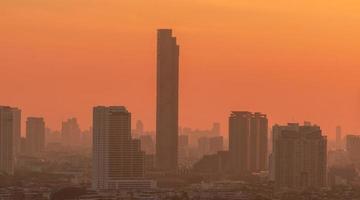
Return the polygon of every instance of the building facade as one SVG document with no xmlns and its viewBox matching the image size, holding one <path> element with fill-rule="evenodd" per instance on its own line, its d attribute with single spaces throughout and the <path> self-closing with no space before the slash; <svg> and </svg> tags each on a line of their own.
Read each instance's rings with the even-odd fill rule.
<svg viewBox="0 0 360 200">
<path fill-rule="evenodd" d="M 157 169 L 165 171 L 174 171 L 177 169 L 178 161 L 178 110 L 179 64 L 179 47 L 177 44 L 176 39 L 172 34 L 172 30 L 168 29 L 160 29 L 157 33 L 157 100 L 156 123 L 156 165 Z"/>
<path fill-rule="evenodd" d="M 14 108 L 13 108 L 6 106 L 0 106 L 0 173 L 4 173 L 12 175 L 14 172 L 16 154 L 16 150 L 15 145 L 16 139 L 14 139 L 16 136 L 16 128 L 17 122 L 16 118 L 14 114 Z"/>
<path fill-rule="evenodd" d="M 323 136 L 320 127 L 308 124 L 302 125 L 293 123 L 286 126 L 275 125 L 273 128 L 273 138 L 274 138 L 272 159 L 273 163 L 272 170 L 276 188 L 303 189 L 311 187 L 320 188 L 326 186 L 327 160 L 327 140 L 326 136 Z"/>
<path fill-rule="evenodd" d="M 337 126 L 336 129 L 336 142 L 335 140 L 336 144 L 335 144 L 336 146 L 336 150 L 341 150 L 343 148 L 342 143 L 342 131 L 341 126 Z"/>
<path fill-rule="evenodd" d="M 350 161 L 353 163 L 359 164 L 360 162 L 360 135 L 347 135 L 346 138 L 346 149 L 347 155 Z"/>
<path fill-rule="evenodd" d="M 231 167 L 232 173 L 236 174 L 246 172 L 257 172 L 262 171 L 267 169 L 267 159 L 268 155 L 267 151 L 268 131 L 268 121 L 266 115 L 259 113 L 253 113 L 245 111 L 236 111 L 232 112 L 229 118 L 229 152 L 231 159 Z"/>
<path fill-rule="evenodd" d="M 35 156 L 38 155 L 44 150 L 45 146 L 45 123 L 43 118 L 37 117 L 28 117 L 26 123 L 26 144 L 25 150 L 26 148 L 26 154 Z"/>
<path fill-rule="evenodd" d="M 125 107 L 119 106 L 109 106 L 111 107 L 98 106 L 93 109 L 93 186 L 95 189 L 104 190 L 120 189 L 129 181 L 134 184 L 138 181 L 142 183 L 144 175 L 144 158 L 145 154 L 141 151 L 140 140 L 134 140 L 131 136 L 131 113 L 129 113 Z"/>
</svg>

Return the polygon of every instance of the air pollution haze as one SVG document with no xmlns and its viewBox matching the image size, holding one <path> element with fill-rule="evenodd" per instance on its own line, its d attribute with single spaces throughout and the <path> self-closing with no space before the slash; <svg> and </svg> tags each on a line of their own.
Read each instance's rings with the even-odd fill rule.
<svg viewBox="0 0 360 200">
<path fill-rule="evenodd" d="M 172 28 L 181 44 L 180 68 L 180 126 L 207 128 L 214 120 L 225 124 L 228 113 L 234 109 L 263 111 L 271 117 L 271 122 L 308 121 L 321 124 L 326 134 L 333 138 L 336 124 L 342 124 L 348 132 L 360 132 L 359 66 L 360 61 L 357 55 L 360 44 L 359 36 L 360 4 L 355 0 L 277 1 L 248 0 L 244 1 L 226 0 L 165 1 L 161 0 L 154 1 L 76 0 L 60 1 L 36 0 L 32 1 L 18 0 L 3 0 L 0 4 L 1 44 L 0 51 L 1 103 L 21 107 L 25 115 L 43 115 L 49 127 L 59 130 L 61 121 L 74 116 L 78 117 L 80 125 L 85 128 L 91 125 L 91 109 L 93 105 L 126 105 L 134 113 L 133 118 L 143 120 L 147 128 L 155 130 L 156 50 L 156 28 Z"/>
<path fill-rule="evenodd" d="M 300 1 L 278 0 L 152 0 L 1 0 L 0 8 L 0 200 L 71 200 L 75 199 L 198 200 L 323 200 L 360 199 L 360 59 L 358 55 L 360 47 L 360 3 L 354 0 L 304 0 Z"/>
</svg>

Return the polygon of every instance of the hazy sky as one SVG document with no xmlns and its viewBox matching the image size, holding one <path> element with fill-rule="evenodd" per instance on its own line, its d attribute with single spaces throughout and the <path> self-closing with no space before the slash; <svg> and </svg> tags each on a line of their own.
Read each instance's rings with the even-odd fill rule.
<svg viewBox="0 0 360 200">
<path fill-rule="evenodd" d="M 360 4 L 358 0 L 184 0 L 19 0 L 0 0 L 0 104 L 22 107 L 23 116 L 44 116 L 48 127 L 59 129 L 62 120 L 73 116 L 78 117 L 82 129 L 90 126 L 93 105 L 125 105 L 132 112 L 134 121 L 142 118 L 146 129 L 154 129 L 155 111 L 156 28 L 172 28 L 180 46 L 180 125 L 201 128 L 210 127 L 213 121 L 222 122 L 224 134 L 227 130 L 227 118 L 231 110 L 247 110 L 267 113 L 271 123 L 309 120 L 321 125 L 328 134 L 332 136 L 336 125 L 342 124 L 346 132 L 360 132 L 360 38 Z"/>
</svg>

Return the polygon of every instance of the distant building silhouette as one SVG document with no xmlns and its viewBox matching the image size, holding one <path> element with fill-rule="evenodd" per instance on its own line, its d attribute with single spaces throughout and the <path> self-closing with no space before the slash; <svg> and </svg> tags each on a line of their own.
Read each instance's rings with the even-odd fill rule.
<svg viewBox="0 0 360 200">
<path fill-rule="evenodd" d="M 79 146 L 80 144 L 80 137 L 81 131 L 76 118 L 71 118 L 66 121 L 62 122 L 62 127 L 61 132 L 62 138 L 62 142 L 64 146 Z"/>
<path fill-rule="evenodd" d="M 276 188 L 280 188 L 303 189 L 311 187 L 319 188 L 326 186 L 327 162 L 327 141 L 326 136 L 323 136 L 320 127 L 315 125 L 306 124 L 302 126 L 295 123 L 290 123 L 285 126 L 273 125 L 273 145 L 271 174 L 274 178 Z"/>
<path fill-rule="evenodd" d="M 26 123 L 26 154 L 35 156 L 42 152 L 44 150 L 45 146 L 45 123 L 43 118 L 37 117 L 28 117 Z"/>
<path fill-rule="evenodd" d="M 145 152 L 145 153 L 151 155 L 149 154 L 154 155 L 155 153 L 155 141 L 154 143 L 153 137 L 152 135 L 146 134 L 147 135 L 142 135 L 140 136 L 141 146 L 141 150 Z"/>
<path fill-rule="evenodd" d="M 181 165 L 186 162 L 189 155 L 189 136 L 187 135 L 179 135 L 178 142 L 178 160 L 179 165 Z"/>
<path fill-rule="evenodd" d="M 87 130 L 82 131 L 81 136 L 81 141 L 82 147 L 83 147 L 87 148 L 92 146 L 92 127 L 91 127 Z"/>
<path fill-rule="evenodd" d="M 215 154 L 207 155 L 205 155 L 199 160 L 194 164 L 193 168 L 195 172 L 203 173 L 218 174 L 224 174 L 229 172 L 231 161 L 230 156 L 228 151 L 220 151 Z"/>
<path fill-rule="evenodd" d="M 343 148 L 342 145 L 342 131 L 341 126 L 337 126 L 336 129 L 336 149 L 339 150 Z"/>
<path fill-rule="evenodd" d="M 140 135 L 144 133 L 144 126 L 142 121 L 141 120 L 137 120 L 136 125 L 136 134 L 139 134 Z"/>
<path fill-rule="evenodd" d="M 210 150 L 209 137 L 202 137 L 198 139 L 198 151 L 201 156 L 210 154 Z"/>
<path fill-rule="evenodd" d="M 221 133 L 220 127 L 220 123 L 215 122 L 214 124 L 213 122 L 212 132 L 213 136 L 220 136 L 221 135 L 220 131 Z"/>
<path fill-rule="evenodd" d="M 179 139 L 178 144 L 179 142 L 179 148 L 182 147 L 184 147 L 185 148 L 189 146 L 189 136 L 187 135 L 179 135 Z"/>
<path fill-rule="evenodd" d="M 168 29 L 160 29 L 157 33 L 157 100 L 156 123 L 156 167 L 160 170 L 169 171 L 173 171 L 177 169 L 178 161 L 178 98 L 179 76 L 179 47 L 176 42 L 176 38 L 172 36 L 172 30 Z"/>
<path fill-rule="evenodd" d="M 120 189 L 124 187 L 133 187 L 148 183 L 140 181 L 144 176 L 144 168 L 145 162 L 144 158 L 145 154 L 140 150 L 140 140 L 135 140 L 131 138 L 131 112 L 130 114 L 124 106 L 110 106 L 110 107 L 98 106 L 93 109 L 93 187 L 96 189 Z"/>
<path fill-rule="evenodd" d="M 360 164 L 360 135 L 347 135 L 346 138 L 346 150 L 349 160 L 353 163 Z"/>
<path fill-rule="evenodd" d="M 15 145 L 18 141 L 18 145 L 20 146 L 20 140 L 15 139 L 18 133 L 16 132 L 21 128 L 17 127 L 18 123 L 18 119 L 15 113 L 18 109 L 13 108 L 6 106 L 0 106 L 0 173 L 6 173 L 11 175 L 14 174 L 15 161 L 16 157 L 16 153 L 17 149 L 16 150 Z"/>
<path fill-rule="evenodd" d="M 14 128 L 14 148 L 15 158 L 16 156 L 17 158 L 21 151 L 21 110 L 17 108 L 12 108 L 13 110 Z"/>
<path fill-rule="evenodd" d="M 229 152 L 231 159 L 231 167 L 232 173 L 238 174 L 245 172 L 256 172 L 264 170 L 267 168 L 267 141 L 268 121 L 265 114 L 257 113 L 253 113 L 245 111 L 235 111 L 230 114 L 229 120 Z"/>
<path fill-rule="evenodd" d="M 213 137 L 209 138 L 209 153 L 211 154 L 215 154 L 220 151 L 223 151 L 224 149 L 223 137 L 221 136 L 215 136 L 217 137 Z"/>
<path fill-rule="evenodd" d="M 251 172 L 255 172 L 262 171 L 268 169 L 268 161 L 267 163 L 268 155 L 268 120 L 266 115 L 264 114 L 258 113 L 254 113 L 251 118 L 251 127 L 249 139 L 249 168 Z"/>
</svg>

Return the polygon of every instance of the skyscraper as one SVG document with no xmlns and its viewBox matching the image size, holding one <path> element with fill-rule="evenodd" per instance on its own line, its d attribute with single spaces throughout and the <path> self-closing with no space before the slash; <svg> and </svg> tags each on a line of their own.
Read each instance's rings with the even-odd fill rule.
<svg viewBox="0 0 360 200">
<path fill-rule="evenodd" d="M 172 30 L 168 29 L 160 29 L 157 33 L 157 101 L 156 124 L 156 166 L 159 170 L 170 171 L 176 170 L 178 161 L 178 95 L 179 73 L 179 47 L 176 42 L 176 38 L 172 36 Z"/>
<path fill-rule="evenodd" d="M 327 147 L 327 141 L 326 136 L 323 136 L 320 127 L 307 124 L 302 126 L 293 123 L 286 126 L 275 125 L 273 128 L 273 145 L 272 162 L 274 162 L 272 166 L 272 175 L 274 178 L 276 188 L 281 188 L 304 189 L 310 187 L 326 187 Z"/>
<path fill-rule="evenodd" d="M 251 118 L 251 128 L 249 138 L 249 170 L 253 172 L 262 171 L 267 169 L 268 167 L 267 163 L 268 155 L 268 120 L 266 115 L 264 114 L 258 113 L 254 113 Z"/>
<path fill-rule="evenodd" d="M 0 106 L 0 173 L 4 173 L 11 174 L 11 176 L 14 172 L 15 158 L 15 150 L 14 146 L 15 140 L 14 138 L 16 133 L 15 126 L 16 122 L 13 110 L 15 110 L 13 108 L 5 106 Z"/>
<path fill-rule="evenodd" d="M 342 133 L 341 126 L 337 126 L 336 129 L 336 149 L 338 150 L 342 149 Z"/>
<path fill-rule="evenodd" d="M 93 109 L 93 187 L 96 189 L 119 189 L 123 187 L 129 187 L 135 185 L 142 185 L 135 180 L 141 180 L 144 175 L 144 153 L 140 149 L 140 141 L 131 139 L 131 112 L 130 114 L 124 106 L 109 106 L 111 107 L 98 106 Z"/>
<path fill-rule="evenodd" d="M 16 157 L 20 154 L 21 146 L 21 110 L 17 108 L 13 108 L 13 112 L 14 128 L 14 147 L 15 159 L 16 161 Z"/>
<path fill-rule="evenodd" d="M 43 118 L 37 117 L 28 117 L 26 123 L 26 153 L 29 155 L 37 155 L 44 150 L 45 146 L 45 123 Z"/>
<path fill-rule="evenodd" d="M 267 135 L 268 127 L 268 121 L 266 115 L 259 113 L 253 113 L 245 111 L 235 111 L 230 114 L 229 120 L 229 152 L 230 156 L 231 166 L 232 173 L 236 174 L 250 171 L 251 172 L 256 172 L 264 170 L 267 168 L 267 143 L 268 139 Z"/>
<path fill-rule="evenodd" d="M 346 138 L 346 150 L 349 160 L 350 158 L 351 163 L 354 163 L 359 164 L 360 162 L 360 136 L 358 135 L 347 135 Z"/>
</svg>

